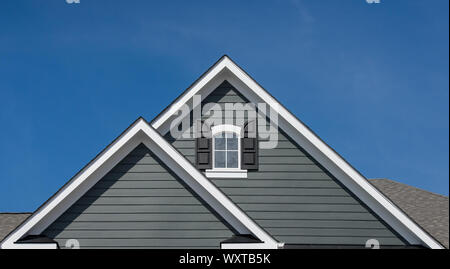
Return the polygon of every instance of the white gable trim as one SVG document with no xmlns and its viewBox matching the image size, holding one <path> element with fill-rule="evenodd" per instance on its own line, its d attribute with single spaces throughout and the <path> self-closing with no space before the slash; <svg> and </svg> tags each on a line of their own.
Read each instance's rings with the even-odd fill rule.
<svg viewBox="0 0 450 269">
<path fill-rule="evenodd" d="M 368 182 L 366 178 L 362 175 L 298 119 L 291 113 L 227 56 L 224 56 L 189 88 L 167 109 L 152 121 L 152 126 L 164 135 L 169 129 L 169 119 L 186 103 L 196 94 L 201 94 L 203 98 L 226 79 L 247 98 L 253 103 L 265 102 L 279 113 L 279 126 L 293 139 L 318 161 L 370 208 L 411 244 L 422 244 L 430 248 L 437 249 L 444 247 L 412 220 L 400 209 Z"/>
<path fill-rule="evenodd" d="M 221 249 L 272 249 L 272 247 L 267 247 L 269 246 L 264 243 L 222 243 L 221 245 Z M 280 244 L 278 247 L 278 248 L 282 248 L 284 244 Z"/>
<path fill-rule="evenodd" d="M 34 235 L 39 234 L 43 231 L 118 163 L 139 144 L 143 143 L 175 173 L 219 214 L 240 233 L 245 234 L 251 233 L 264 243 L 265 248 L 277 248 L 277 242 L 251 219 L 240 209 L 174 148 L 155 130 L 145 121 L 141 118 L 134 123 L 121 135 L 42 206 L 2 241 L 0 248 L 4 249 L 15 248 L 55 248 L 55 244 L 36 244 L 16 243 L 19 239 L 26 235 Z"/>
</svg>

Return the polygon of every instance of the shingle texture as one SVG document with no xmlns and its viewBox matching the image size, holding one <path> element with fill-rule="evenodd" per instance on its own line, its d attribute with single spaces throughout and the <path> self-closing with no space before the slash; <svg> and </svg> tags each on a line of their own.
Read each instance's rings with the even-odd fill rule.
<svg viewBox="0 0 450 269">
<path fill-rule="evenodd" d="M 437 240 L 447 248 L 449 248 L 449 198 L 445 196 L 433 193 L 420 189 L 401 183 L 387 179 L 370 179 L 369 182 L 371 183 L 384 194 L 394 203 L 404 211 L 412 219 Z"/>
<path fill-rule="evenodd" d="M 0 241 L 2 241 L 4 237 L 6 237 L 10 232 L 24 221 L 31 213 L 0 213 Z"/>
</svg>

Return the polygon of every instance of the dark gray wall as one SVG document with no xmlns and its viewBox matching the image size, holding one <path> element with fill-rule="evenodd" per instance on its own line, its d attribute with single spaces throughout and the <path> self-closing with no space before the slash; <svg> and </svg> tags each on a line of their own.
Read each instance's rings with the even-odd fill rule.
<svg viewBox="0 0 450 269">
<path fill-rule="evenodd" d="M 404 245 L 403 241 L 384 223 L 345 188 L 298 145 L 289 138 L 284 132 L 280 130 L 278 146 L 274 149 L 259 149 L 259 171 L 248 171 L 248 179 L 214 179 L 213 182 L 253 219 L 278 240 L 290 244 L 364 244 L 368 239 L 375 238 L 383 245 Z M 248 102 L 226 81 L 206 98 L 203 103 L 214 102 L 220 103 L 231 102 Z M 195 159 L 195 141 L 191 139 L 172 139 L 169 133 L 166 138 L 183 154 L 193 163 Z"/>
<path fill-rule="evenodd" d="M 135 149 L 110 172 L 42 233 L 56 240 L 60 246 L 64 247 L 68 239 L 77 239 L 80 243 L 81 248 L 220 248 L 220 242 L 230 237 L 234 234 L 187 186 L 152 154 L 148 148 L 142 144 Z"/>
</svg>

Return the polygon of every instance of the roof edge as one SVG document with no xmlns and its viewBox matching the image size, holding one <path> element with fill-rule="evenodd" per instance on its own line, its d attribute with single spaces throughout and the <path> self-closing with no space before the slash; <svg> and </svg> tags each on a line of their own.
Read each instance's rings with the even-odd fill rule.
<svg viewBox="0 0 450 269">
<path fill-rule="evenodd" d="M 396 230 L 411 243 L 417 240 L 431 248 L 442 248 L 441 244 L 432 237 L 431 237 L 419 226 L 414 223 L 409 216 L 405 214 L 384 195 L 374 188 L 362 174 L 331 147 L 306 125 L 287 109 L 257 82 L 244 70 L 232 60 L 228 56 L 224 55 L 187 89 L 150 123 L 158 131 L 172 115 L 167 112 L 176 112 L 181 105 L 188 101 L 190 96 L 197 93 L 205 85 L 216 77 L 224 69 L 228 70 L 256 96 L 271 106 L 276 106 L 276 110 L 280 117 L 284 118 L 290 127 L 289 133 L 293 135 L 293 139 L 302 146 L 302 141 L 309 143 L 308 147 L 317 154 L 321 154 L 319 159 L 327 163 L 326 168 L 341 176 L 337 178 L 353 192 L 359 197 L 392 227 Z"/>
<path fill-rule="evenodd" d="M 34 229 L 38 229 L 38 233 L 47 227 L 80 197 L 86 192 L 108 172 L 96 173 L 105 167 L 106 163 L 106 169 L 113 167 L 127 154 L 131 151 L 133 146 L 137 143 L 143 143 L 152 150 L 154 154 L 161 158 L 165 156 L 165 159 L 173 162 L 172 170 L 177 174 L 195 191 L 202 196 L 206 195 L 197 192 L 204 191 L 208 194 L 206 201 L 215 201 L 215 204 L 209 205 L 216 210 L 226 210 L 223 212 L 218 212 L 230 225 L 234 226 L 230 221 L 237 221 L 245 228 L 264 242 L 266 246 L 271 246 L 276 249 L 277 243 L 270 235 L 266 233 L 237 206 L 186 159 L 182 154 L 171 145 L 143 118 L 141 116 L 132 124 L 117 138 L 60 189 L 23 222 L 5 237 L 0 244 L 0 248 L 28 248 L 30 244 L 22 244 L 18 241 Z M 34 248 L 44 247 L 51 247 L 44 244 L 33 245 Z M 192 185 L 184 176 L 189 176 L 191 181 L 201 186 Z M 117 155 L 120 150 L 124 150 L 119 157 Z M 231 220 L 226 216 L 231 216 L 236 220 Z M 132 139 L 136 140 L 134 144 L 130 144 Z M 144 139 L 148 139 L 153 144 L 150 144 Z M 180 171 L 186 172 L 180 176 Z M 220 205 L 223 209 L 217 207 Z M 128 145 L 130 149 L 126 148 Z"/>
</svg>

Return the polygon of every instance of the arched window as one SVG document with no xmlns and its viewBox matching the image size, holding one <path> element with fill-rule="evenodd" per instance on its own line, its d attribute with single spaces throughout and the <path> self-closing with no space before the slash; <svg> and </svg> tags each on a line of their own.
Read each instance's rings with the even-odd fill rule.
<svg viewBox="0 0 450 269">
<path fill-rule="evenodd" d="M 241 152 L 240 154 L 241 146 L 241 128 L 233 125 L 219 125 L 221 126 L 216 126 L 211 129 L 212 133 L 212 148 L 213 154 L 212 158 L 213 170 L 239 170 L 241 166 Z"/>
</svg>

